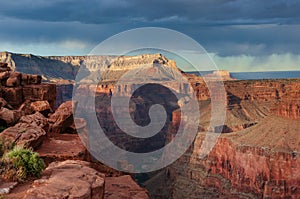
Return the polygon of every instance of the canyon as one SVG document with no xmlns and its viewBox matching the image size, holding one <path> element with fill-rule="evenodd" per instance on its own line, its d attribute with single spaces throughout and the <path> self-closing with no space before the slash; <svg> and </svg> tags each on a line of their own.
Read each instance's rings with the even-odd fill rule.
<svg viewBox="0 0 300 199">
<path fill-rule="evenodd" d="M 20 117 L 40 112 L 34 118 L 46 117 L 51 127 L 41 126 L 41 138 L 28 144 L 34 146 L 47 163 L 72 159 L 80 161 L 90 161 L 93 166 L 87 167 L 102 168 L 98 171 L 105 173 L 106 177 L 101 174 L 94 174 L 108 183 L 107 189 L 110 193 L 105 193 L 105 189 L 98 189 L 105 198 L 116 196 L 116 191 L 129 195 L 136 193 L 138 198 L 147 197 L 147 191 L 137 185 L 129 176 L 125 176 L 114 170 L 101 166 L 87 151 L 75 132 L 72 115 L 66 110 L 71 110 L 73 105 L 70 101 L 63 103 L 71 98 L 74 85 L 80 96 L 86 99 L 86 103 L 78 105 L 87 111 L 96 110 L 99 123 L 113 143 L 124 149 L 140 153 L 155 150 L 171 142 L 173 137 L 176 133 L 181 118 L 180 105 L 193 90 L 199 103 L 200 117 L 199 131 L 192 145 L 179 159 L 169 166 L 159 171 L 147 174 L 144 180 L 139 183 L 147 189 L 151 198 L 300 198 L 300 161 L 299 157 L 300 145 L 299 126 L 300 114 L 300 79 L 256 80 L 233 80 L 226 71 L 217 72 L 205 78 L 187 74 L 176 68 L 176 63 L 159 54 L 117 58 L 110 56 L 91 57 L 92 65 L 84 66 L 80 83 L 73 81 L 81 65 L 85 63 L 85 57 L 43 57 L 2 53 L 0 61 L 6 61 L 9 65 L 3 65 L 1 73 L 1 87 L 3 110 L 10 112 L 11 118 L 2 118 L 2 123 L 11 128 L 18 128 L 19 123 L 27 123 Z M 152 104 L 159 103 L 165 107 L 167 114 L 166 124 L 161 132 L 151 138 L 142 140 L 129 137 L 119 128 L 113 118 L 110 102 L 112 96 L 127 97 L 133 95 L 129 104 L 120 104 L 116 109 L 121 113 L 130 109 L 131 117 L 135 123 L 143 126 L 149 123 L 148 111 Z M 211 114 L 212 99 L 226 104 L 226 117 L 223 125 L 214 127 L 212 131 L 221 132 L 214 147 L 206 157 L 199 157 L 199 151 L 208 132 Z M 173 98 L 163 87 L 153 84 L 144 89 L 137 90 L 141 84 L 146 82 L 145 76 L 149 76 L 152 81 L 156 74 L 160 79 L 164 79 L 163 84 L 180 94 L 179 102 L 173 102 Z M 219 85 L 217 81 L 220 75 L 226 92 L 224 97 L 222 91 L 211 94 L 207 84 L 213 87 Z M 85 126 L 89 119 L 75 118 L 82 121 L 82 127 L 79 133 L 88 136 Z M 118 83 L 122 75 L 133 70 L 137 73 L 129 74 L 129 81 Z M 89 98 L 88 93 L 96 93 L 96 105 L 92 106 L 88 102 Z M 109 68 L 102 74 L 100 83 L 94 81 L 99 75 L 98 70 L 105 70 L 105 65 Z M 87 168 L 85 163 L 65 162 L 65 164 Z M 188 80 L 190 86 L 185 82 L 176 81 L 181 75 Z M 47 101 L 48 105 L 34 106 L 34 102 Z M 27 76 L 10 70 L 17 71 L 34 73 Z M 8 127 L 2 135 L 11 135 Z M 127 164 L 123 162 L 123 166 L 132 169 L 136 169 Z M 171 76 L 166 74 L 173 70 L 177 70 Z M 60 67 L 64 68 L 58 76 L 57 72 Z M 125 184 L 133 184 L 122 190 Z M 60 78 L 69 80 L 64 83 Z M 35 193 L 31 189 L 28 194 Z M 49 82 L 42 84 L 41 80 Z M 27 59 L 35 61 L 29 63 Z M 69 152 L 63 154 L 64 149 Z M 46 137 L 44 132 L 49 132 Z M 59 67 L 55 71 L 54 66 Z"/>
<path fill-rule="evenodd" d="M 176 162 L 157 175 L 162 177 L 154 177 L 144 184 L 149 191 L 152 198 L 179 198 L 200 198 L 204 197 L 241 198 L 299 198 L 299 162 L 298 153 L 300 145 L 299 134 L 299 94 L 300 79 L 263 80 L 256 80 L 246 81 L 227 79 L 224 83 L 226 94 L 225 99 L 226 107 L 226 117 L 224 125 L 215 127 L 221 130 L 222 134 L 208 156 L 202 159 L 197 156 L 209 127 L 211 99 L 222 101 L 224 96 L 220 93 L 211 94 L 204 80 L 192 75 L 183 74 L 188 78 L 200 104 L 200 130 L 192 147 Z M 127 96 L 138 87 L 138 84 L 133 82 L 116 86 L 114 81 L 93 87 L 100 97 L 114 95 Z M 179 126 L 180 112 L 174 107 L 169 121 L 168 128 L 160 138 L 161 144 L 171 142 L 173 127 Z M 118 135 L 114 143 L 118 143 L 118 138 L 129 147 L 146 146 L 153 149 L 153 141 L 138 143 Z M 105 122 L 114 120 L 109 110 L 100 109 L 99 118 Z M 184 84 L 173 83 L 174 90 L 185 95 L 189 94 L 190 90 L 186 88 Z M 172 183 L 165 191 L 152 184 L 161 185 L 160 181 Z M 113 128 L 117 125 L 113 122 L 107 124 L 107 128 Z M 121 105 L 118 109 L 122 110 L 126 109 L 126 105 Z M 215 78 L 212 74 L 210 79 L 214 85 Z M 83 86 L 82 89 L 92 89 Z M 157 88 L 158 93 L 164 93 Z M 109 130 L 117 132 L 114 128 Z M 165 96 L 166 101 L 170 100 Z M 157 144 L 159 140 L 155 139 Z M 146 103 L 142 101 L 138 103 Z"/>
<path fill-rule="evenodd" d="M 199 133 L 192 147 L 176 162 L 168 168 L 166 172 L 173 183 L 172 192 L 172 198 L 180 198 L 184 197 L 191 198 L 214 197 L 231 198 L 299 198 L 299 159 L 298 155 L 300 147 L 299 130 L 299 86 L 300 80 L 276 80 L 246 81 L 229 81 L 224 83 L 227 93 L 227 117 L 224 125 L 223 132 L 209 155 L 203 158 L 199 158 L 199 150 L 205 137 L 205 132 Z"/>
</svg>

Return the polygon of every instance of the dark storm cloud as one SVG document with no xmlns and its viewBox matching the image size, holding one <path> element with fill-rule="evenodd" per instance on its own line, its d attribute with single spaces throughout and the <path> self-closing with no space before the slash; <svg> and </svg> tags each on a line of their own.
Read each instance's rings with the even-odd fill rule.
<svg viewBox="0 0 300 199">
<path fill-rule="evenodd" d="M 62 22 L 78 21 L 78 22 L 94 24 L 111 23 L 119 21 L 124 14 L 122 3 L 110 1 L 102 1 L 92 0 L 88 1 L 84 0 L 56 0 L 52 1 L 38 0 L 24 0 L 17 3 L 9 1 L 2 2 L 1 4 L 0 11 L 2 16 L 8 16 L 8 17 L 41 21 Z"/>
<path fill-rule="evenodd" d="M 209 25 L 214 24 L 269 23 L 298 23 L 300 16 L 299 10 L 300 6 L 299 0 L 269 0 L 265 1 L 257 0 L 200 0 L 202 1 L 188 0 L 183 1 L 181 0 L 153 0 L 151 1 L 143 0 L 54 0 L 50 1 L 46 0 L 25 0 L 21 1 L 1 1 L 0 11 L 2 16 L 8 16 L 16 18 L 49 21 L 79 21 L 85 23 L 109 23 L 130 20 L 141 20 L 150 22 L 162 20 L 166 20 L 175 16 L 181 19 L 187 23 L 192 23 L 196 22 Z"/>
<path fill-rule="evenodd" d="M 279 53 L 291 53 L 300 54 L 299 40 L 300 28 L 300 0 L 282 0 L 204 0 L 200 1 L 190 0 L 154 0 L 150 1 L 134 0 L 40 0 L 5 1 L 0 0 L 0 23 L 3 28 L 0 32 L 0 40 L 16 42 L 58 42 L 66 40 L 78 40 L 89 43 L 96 43 L 117 32 L 137 27 L 150 26 L 156 26 L 170 28 L 180 31 L 192 37 L 201 43 L 207 50 L 223 56 L 245 54 L 256 55 Z"/>
<path fill-rule="evenodd" d="M 0 39 L 4 38 L 8 41 L 14 41 L 21 42 L 19 41 L 28 42 L 44 42 L 63 41 L 67 39 L 70 40 L 76 39 L 79 40 L 91 42 L 100 42 L 101 40 L 119 32 L 125 26 L 118 26 L 116 27 L 105 24 L 98 25 L 90 24 L 83 24 L 79 22 L 49 22 L 33 21 L 14 19 L 0 19 L 1 26 L 5 28 L 0 31 Z"/>
</svg>

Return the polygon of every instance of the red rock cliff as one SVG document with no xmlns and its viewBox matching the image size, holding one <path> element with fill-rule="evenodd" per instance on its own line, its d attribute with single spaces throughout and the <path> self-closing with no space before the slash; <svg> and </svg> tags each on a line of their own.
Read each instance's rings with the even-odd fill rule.
<svg viewBox="0 0 300 199">
<path fill-rule="evenodd" d="M 238 198 L 300 198 L 300 160 L 299 156 L 300 146 L 300 140 L 299 133 L 300 125 L 293 119 L 299 119 L 299 93 L 300 80 L 267 80 L 265 81 L 235 81 L 225 82 L 225 86 L 227 93 L 227 117 L 225 123 L 233 127 L 232 123 L 239 123 L 244 122 L 243 118 L 249 121 L 252 125 L 237 129 L 232 129 L 228 132 L 238 131 L 234 133 L 230 133 L 221 135 L 213 149 L 207 157 L 203 159 L 198 158 L 199 152 L 205 133 L 199 133 L 192 147 L 176 162 L 165 171 L 173 182 L 173 198 L 190 198 L 213 197 Z M 201 90 L 202 94 L 206 92 L 206 87 L 200 84 L 195 87 Z M 174 112 L 173 123 L 180 120 L 177 117 L 177 112 Z M 205 95 L 199 95 L 199 99 L 204 100 L 210 96 Z"/>
</svg>

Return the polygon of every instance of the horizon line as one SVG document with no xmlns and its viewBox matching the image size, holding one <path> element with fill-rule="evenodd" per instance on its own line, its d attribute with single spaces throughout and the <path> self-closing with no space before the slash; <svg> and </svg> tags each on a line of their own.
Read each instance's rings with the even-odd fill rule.
<svg viewBox="0 0 300 199">
<path fill-rule="evenodd" d="M 75 57 L 79 57 L 96 56 L 138 56 L 136 55 L 111 55 L 113 54 L 107 55 L 86 55 L 41 55 L 29 53 L 14 52 L 3 50 L 5 51 L 0 51 L 0 53 L 8 53 L 20 55 L 31 55 L 39 57 Z M 220 70 L 215 70 L 199 71 L 202 72 L 221 71 L 227 71 L 231 73 L 250 73 L 267 72 L 300 72 L 300 69 L 298 70 L 293 69 L 289 70 L 269 70 L 251 71 L 234 71 L 223 69 L 218 69 Z M 188 70 L 184 70 L 177 66 L 179 68 L 183 71 L 186 72 L 200 72 L 198 71 Z M 146 53 L 149 54 L 157 54 L 155 53 Z M 142 53 L 141 55 L 143 55 Z"/>
</svg>

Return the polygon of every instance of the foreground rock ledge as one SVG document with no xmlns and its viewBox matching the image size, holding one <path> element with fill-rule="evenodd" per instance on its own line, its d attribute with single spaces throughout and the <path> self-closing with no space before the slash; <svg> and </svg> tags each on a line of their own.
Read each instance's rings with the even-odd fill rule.
<svg viewBox="0 0 300 199">
<path fill-rule="evenodd" d="M 64 198 L 73 199 L 102 199 L 104 196 L 104 175 L 89 167 L 90 164 L 88 162 L 80 161 L 68 160 L 63 162 L 55 162 L 50 164 L 46 170 L 45 170 L 41 179 L 34 181 L 31 188 L 25 193 L 24 199 L 37 199 L 35 198 L 44 199 L 66 199 Z"/>
<path fill-rule="evenodd" d="M 128 175 L 123 175 L 125 176 L 115 177 L 107 177 L 105 181 L 105 199 L 149 199 L 149 196 L 147 190 L 142 188 Z"/>
</svg>

